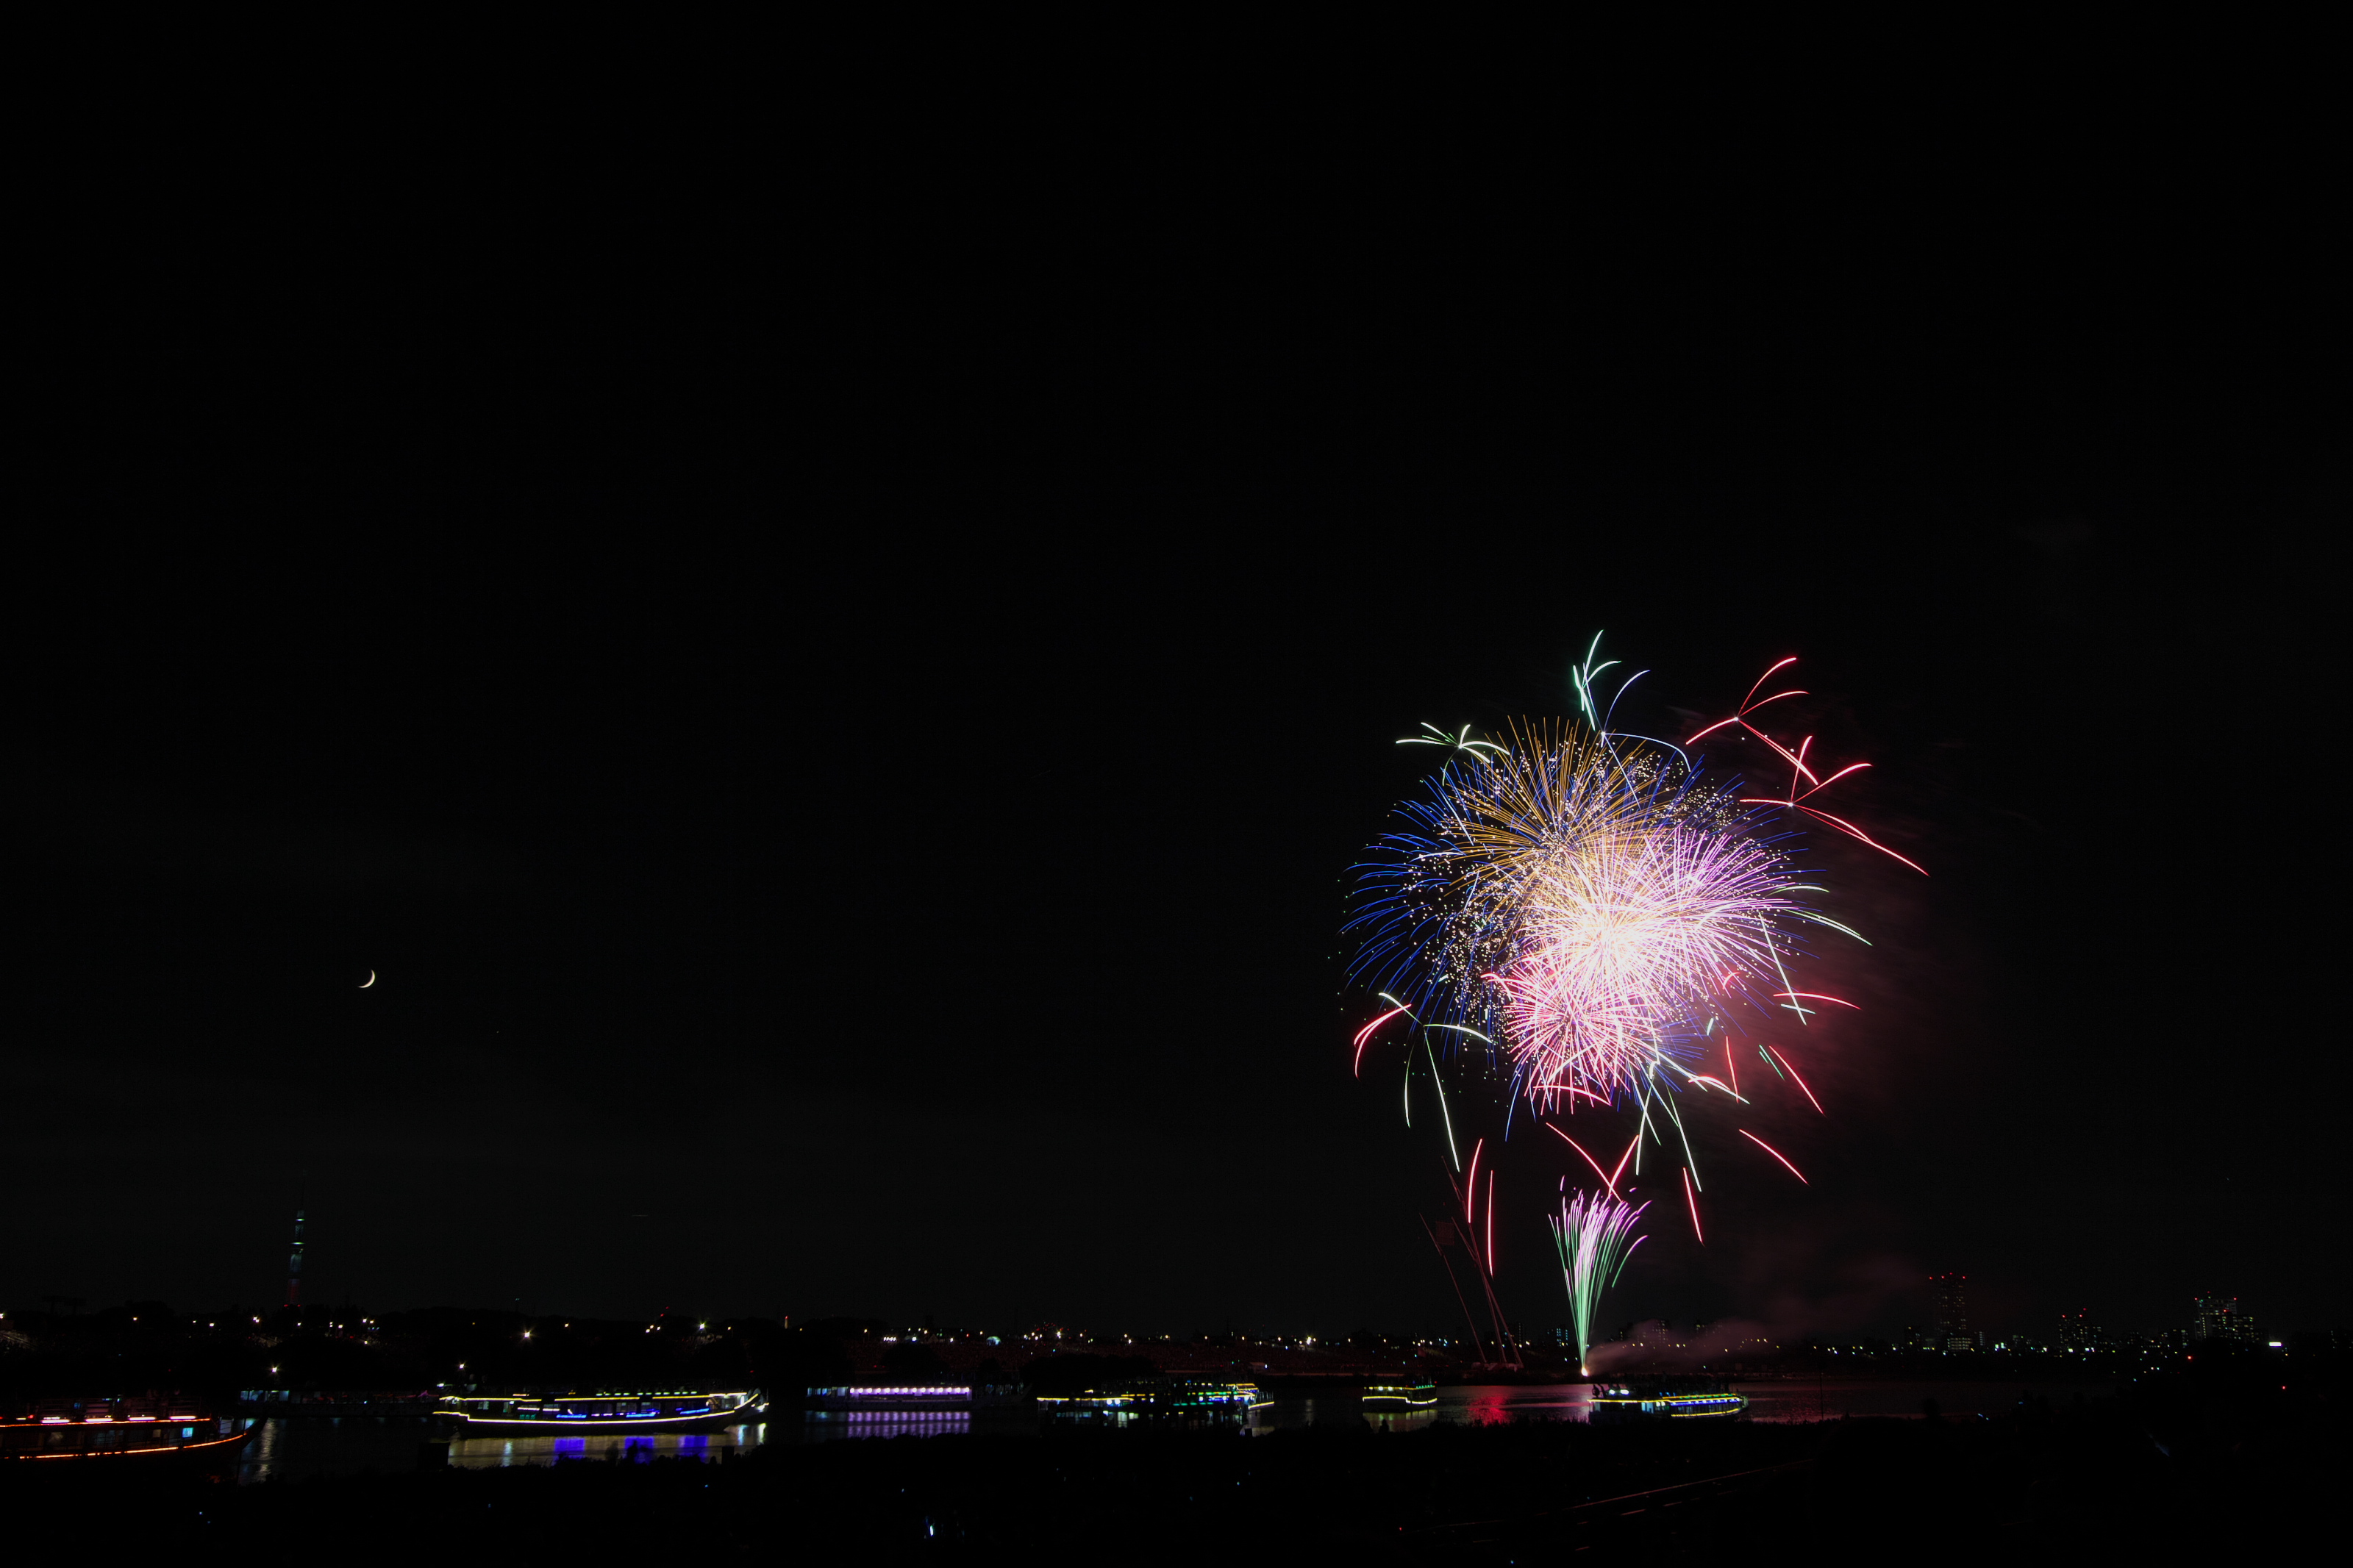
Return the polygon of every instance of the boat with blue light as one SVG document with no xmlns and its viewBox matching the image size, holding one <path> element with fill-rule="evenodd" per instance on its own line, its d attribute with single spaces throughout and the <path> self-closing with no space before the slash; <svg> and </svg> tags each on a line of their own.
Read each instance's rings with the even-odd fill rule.
<svg viewBox="0 0 2353 1568">
<path fill-rule="evenodd" d="M 680 1391 L 569 1393 L 561 1394 L 444 1395 L 432 1415 L 451 1440 L 601 1434 L 634 1434 L 705 1430 L 762 1418 L 769 1404 L 761 1389 L 725 1392 Z"/>
<path fill-rule="evenodd" d="M 1668 1420 L 1736 1418 L 1747 1408 L 1748 1401 L 1722 1379 L 1702 1376 L 1656 1376 L 1591 1384 L 1590 1421 L 1596 1426 Z"/>
</svg>

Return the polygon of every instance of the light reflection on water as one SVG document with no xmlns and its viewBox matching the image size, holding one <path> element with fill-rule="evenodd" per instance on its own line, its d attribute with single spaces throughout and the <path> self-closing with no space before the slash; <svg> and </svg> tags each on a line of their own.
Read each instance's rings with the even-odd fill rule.
<svg viewBox="0 0 2353 1568">
<path fill-rule="evenodd" d="M 455 1441 L 449 1445 L 449 1466 L 461 1468 L 489 1468 L 552 1464 L 560 1461 L 645 1462 L 656 1459 L 718 1460 L 756 1448 L 769 1435 L 766 1422 L 739 1424 L 705 1432 L 642 1435 L 624 1434 L 481 1438 Z"/>
<path fill-rule="evenodd" d="M 241 1453 L 235 1475 L 240 1484 L 272 1479 L 298 1480 L 317 1475 L 406 1472 L 417 1467 L 420 1446 L 430 1434 L 430 1424 L 421 1417 L 271 1417 L 261 1420 Z"/>
<path fill-rule="evenodd" d="M 2111 1385 L 2070 1383 L 1955 1382 L 1880 1382 L 1867 1379 L 1736 1381 L 1732 1385 L 1750 1401 L 1746 1418 L 1770 1422 L 1807 1422 L 1853 1417 L 1922 1417 L 1925 1401 L 1933 1399 L 1946 1418 L 1998 1417 L 2014 1410 L 2022 1393 L 2060 1404 L 2105 1394 Z M 1366 1413 L 1353 1397 L 1276 1398 L 1272 1405 L 1252 1413 L 1251 1429 L 1260 1432 L 1359 1420 L 1394 1431 L 1414 1430 L 1446 1421 L 1464 1426 L 1536 1420 L 1589 1421 L 1591 1413 L 1590 1384 L 1561 1384 L 1440 1386 L 1435 1405 L 1426 1410 L 1394 1414 Z"/>
<path fill-rule="evenodd" d="M 958 1411 L 777 1413 L 775 1418 L 698 1433 L 476 1439 L 447 1444 L 449 1465 L 466 1469 L 553 1464 L 560 1460 L 639 1462 L 659 1458 L 716 1460 L 749 1452 L 765 1443 L 810 1443 L 858 1438 L 1035 1433 L 1039 1422 L 1029 1412 L 991 1409 L 975 1415 Z M 2105 1384 L 2005 1383 L 1879 1383 L 1862 1379 L 1736 1383 L 1750 1402 L 1747 1418 L 1767 1421 L 1836 1420 L 1843 1416 L 1920 1416 L 1924 1400 L 1935 1399 L 1946 1418 L 2002 1415 L 2028 1391 L 2056 1405 L 2108 1392 Z M 438 1454 L 430 1423 L 417 1418 L 364 1417 L 264 1419 L 241 1458 L 237 1474 L 240 1483 L 369 1471 L 401 1473 Z M 1253 1434 L 1320 1426 L 1368 1424 L 1393 1432 L 1420 1430 L 1443 1421 L 1464 1425 L 1543 1420 L 1586 1421 L 1591 1413 L 1588 1384 L 1440 1386 L 1435 1405 L 1418 1411 L 1367 1412 L 1356 1395 L 1280 1396 L 1248 1415 Z"/>
<path fill-rule="evenodd" d="M 2108 1394 L 2113 1384 L 2031 1381 L 1935 1382 L 1882 1382 L 1862 1379 L 1793 1380 L 1768 1382 L 1736 1382 L 1734 1386 L 1749 1399 L 1748 1419 L 1777 1422 L 1809 1422 L 1846 1417 L 1923 1417 L 1925 1401 L 1934 1400 L 1944 1417 L 2000 1416 L 2015 1409 L 2022 1394 L 2039 1397 L 2056 1405 Z"/>
<path fill-rule="evenodd" d="M 1464 1385 L 1438 1387 L 1435 1405 L 1420 1410 L 1367 1410 L 1357 1397 L 1350 1394 L 1301 1397 L 1275 1394 L 1271 1404 L 1252 1412 L 1250 1426 L 1254 1433 L 1337 1424 L 1368 1423 L 1377 1428 L 1398 1432 L 1418 1430 L 1444 1421 L 1461 1425 L 1482 1425 L 1524 1420 L 1588 1420 L 1589 1391 L 1587 1384 L 1551 1385 Z"/>
<path fill-rule="evenodd" d="M 869 1410 L 861 1411 L 807 1411 L 798 1436 L 803 1442 L 818 1442 L 847 1439 L 959 1435 L 975 1430 L 972 1414 L 963 1411 L 923 1410 L 899 1412 Z M 988 1426 L 984 1416 L 982 1430 Z"/>
<path fill-rule="evenodd" d="M 406 1472 L 428 1459 L 438 1463 L 441 1447 L 431 1422 L 417 1417 L 271 1418 L 263 1421 L 244 1451 L 237 1469 L 237 1481 L 299 1480 L 313 1476 Z M 486 1468 L 571 1460 L 640 1462 L 656 1458 L 718 1459 L 756 1447 L 771 1435 L 766 1423 L 745 1423 L 705 1432 L 656 1435 L 580 1435 L 469 1440 L 447 1443 L 448 1462 L 452 1468 Z"/>
</svg>

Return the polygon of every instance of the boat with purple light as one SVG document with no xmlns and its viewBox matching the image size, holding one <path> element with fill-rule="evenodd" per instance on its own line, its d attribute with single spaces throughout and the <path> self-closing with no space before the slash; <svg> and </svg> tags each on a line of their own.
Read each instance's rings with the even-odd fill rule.
<svg viewBox="0 0 2353 1568">
<path fill-rule="evenodd" d="M 968 1384 L 876 1384 L 872 1385 L 809 1387 L 806 1392 L 805 1407 L 809 1412 L 892 1412 L 965 1411 L 976 1404 L 976 1389 Z"/>
</svg>

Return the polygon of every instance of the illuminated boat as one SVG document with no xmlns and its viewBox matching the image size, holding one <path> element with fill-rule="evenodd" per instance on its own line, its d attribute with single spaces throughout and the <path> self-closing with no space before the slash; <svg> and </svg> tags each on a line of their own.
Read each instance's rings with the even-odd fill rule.
<svg viewBox="0 0 2353 1568">
<path fill-rule="evenodd" d="M 733 1392 L 681 1391 L 496 1396 L 443 1396 L 432 1416 L 452 1440 L 585 1434 L 654 1433 L 703 1430 L 761 1418 L 768 1405 L 762 1390 Z"/>
<path fill-rule="evenodd" d="M 1048 1422 L 1059 1425 L 1195 1425 L 1248 1420 L 1250 1412 L 1272 1403 L 1253 1383 L 1173 1376 L 1136 1379 L 1067 1395 L 1038 1395 L 1035 1405 Z"/>
<path fill-rule="evenodd" d="M 1433 1407 L 1437 1402 L 1437 1390 L 1430 1381 L 1409 1377 L 1378 1379 L 1366 1384 L 1363 1396 L 1363 1406 L 1369 1413 L 1392 1413 Z"/>
<path fill-rule="evenodd" d="M 1649 1421 L 1738 1417 L 1747 1407 L 1747 1400 L 1720 1379 L 1703 1377 L 1654 1377 L 1591 1385 L 1591 1421 L 1595 1426 Z"/>
<path fill-rule="evenodd" d="M 875 1412 L 913 1413 L 967 1410 L 985 1401 L 986 1391 L 968 1385 L 875 1385 L 809 1387 L 806 1392 L 805 1407 L 811 1412 Z"/>
<path fill-rule="evenodd" d="M 141 1465 L 226 1463 L 236 1459 L 258 1424 L 248 1417 L 214 1415 L 198 1404 L 179 1400 L 50 1401 L 0 1416 L 0 1458 L 15 1461 L 118 1461 Z"/>
</svg>

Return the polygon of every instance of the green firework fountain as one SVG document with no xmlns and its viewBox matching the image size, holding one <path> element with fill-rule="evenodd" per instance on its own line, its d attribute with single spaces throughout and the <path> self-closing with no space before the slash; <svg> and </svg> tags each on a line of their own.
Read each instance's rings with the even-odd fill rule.
<svg viewBox="0 0 2353 1568">
<path fill-rule="evenodd" d="M 1579 1191 L 1564 1200 L 1559 1216 L 1548 1216 L 1556 1237 L 1577 1341 L 1581 1373 L 1589 1375 L 1588 1356 L 1595 1314 L 1602 1291 L 1615 1285 L 1631 1254 L 1643 1238 L 1631 1236 L 1632 1226 L 1649 1205 L 1630 1205 L 1616 1195 Z"/>
</svg>

